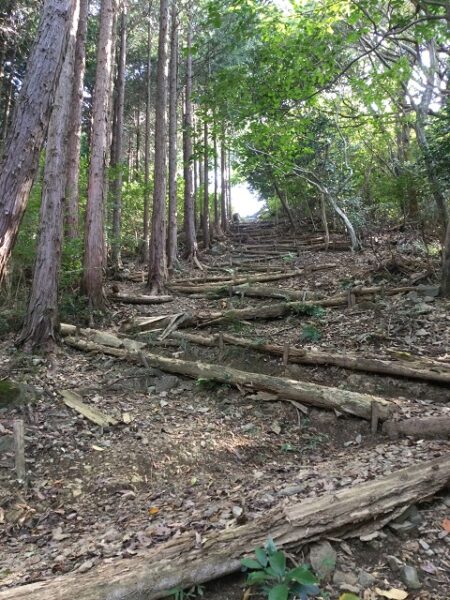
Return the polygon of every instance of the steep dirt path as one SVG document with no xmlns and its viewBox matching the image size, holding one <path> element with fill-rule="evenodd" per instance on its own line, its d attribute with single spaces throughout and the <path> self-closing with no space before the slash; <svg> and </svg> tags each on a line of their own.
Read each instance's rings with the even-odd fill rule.
<svg viewBox="0 0 450 600">
<path fill-rule="evenodd" d="M 8 468 L 1 469 L 0 521 L 2 528 L 0 586 L 13 586 L 77 570 L 81 576 L 100 562 L 131 557 L 188 530 L 201 535 L 253 519 L 273 507 L 347 487 L 448 452 L 448 440 L 391 439 L 370 432 L 370 423 L 321 410 L 299 408 L 271 397 L 203 380 L 194 381 L 142 366 L 135 366 L 104 356 L 91 356 L 62 345 L 59 354 L 46 361 L 14 353 L 9 339 L 3 343 L 2 369 L 38 389 L 35 401 L 26 407 L 1 408 L 0 419 L 23 418 L 26 424 L 29 488 L 17 487 Z M 208 271 L 183 271 L 174 277 L 185 285 L 200 285 L 212 277 L 249 278 L 303 269 L 300 275 L 262 285 L 304 292 L 305 300 L 348 293 L 348 304 L 340 307 L 291 314 L 280 320 L 232 320 L 193 331 L 207 335 L 221 331 L 283 346 L 354 353 L 373 358 L 424 356 L 449 365 L 450 313 L 448 304 L 436 297 L 433 272 L 424 275 L 424 259 L 410 250 L 415 242 L 406 236 L 390 236 L 375 248 L 356 255 L 342 248 L 344 240 L 336 235 L 328 252 L 324 251 L 320 234 L 304 232 L 296 237 L 279 225 L 263 223 L 235 225 L 230 238 L 218 243 L 202 259 Z M 416 567 L 423 587 L 409 598 L 449 598 L 450 537 L 442 525 L 450 503 L 448 492 L 402 526 L 385 530 L 369 540 L 334 544 L 338 553 L 337 577 L 322 587 L 337 599 L 341 586 L 358 588 L 365 598 L 376 598 L 375 587 L 407 587 L 389 555 Z M 228 365 L 246 371 L 292 378 L 395 399 L 397 420 L 413 416 L 450 416 L 448 388 L 430 383 L 363 373 L 334 367 L 290 364 L 284 359 L 225 344 L 211 349 L 168 337 L 160 343 L 161 330 L 143 332 L 136 337 L 166 356 Z M 233 294 L 218 298 L 175 293 L 173 303 L 151 305 L 112 303 L 112 319 L 102 326 L 115 334 L 138 317 L 256 307 L 281 301 Z M 77 390 L 85 402 L 119 419 L 119 425 L 103 430 L 64 405 L 59 394 L 62 389 Z M 351 293 L 352 286 L 373 286 L 418 288 L 414 291 L 392 296 L 381 294 L 362 300 Z M 139 271 L 131 267 L 122 281 L 113 283 L 125 295 L 145 294 Z M 240 582 L 224 592 L 225 583 L 211 588 L 208 597 L 240 598 Z M 0 433 L 7 440 L 11 426 L 2 420 Z"/>
</svg>

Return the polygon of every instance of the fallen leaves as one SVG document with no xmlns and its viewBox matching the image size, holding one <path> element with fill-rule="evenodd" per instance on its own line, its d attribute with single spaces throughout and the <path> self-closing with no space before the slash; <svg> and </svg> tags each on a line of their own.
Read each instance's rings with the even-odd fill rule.
<svg viewBox="0 0 450 600">
<path fill-rule="evenodd" d="M 449 533 L 450 533 L 450 519 L 446 518 L 445 518 L 442 524 L 442 528 Z"/>
</svg>

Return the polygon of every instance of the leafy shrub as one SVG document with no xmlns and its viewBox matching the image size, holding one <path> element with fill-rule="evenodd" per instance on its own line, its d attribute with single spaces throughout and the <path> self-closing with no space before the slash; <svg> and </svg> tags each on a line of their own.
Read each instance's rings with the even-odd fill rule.
<svg viewBox="0 0 450 600">
<path fill-rule="evenodd" d="M 255 559 L 246 558 L 241 561 L 244 570 L 249 572 L 246 581 L 247 585 L 258 587 L 266 596 L 270 600 L 288 600 L 295 597 L 304 600 L 317 595 L 320 591 L 317 585 L 317 579 L 311 572 L 308 565 L 303 565 L 288 569 L 286 555 L 281 551 L 277 550 L 276 546 L 270 537 L 264 548 L 255 548 Z"/>
</svg>

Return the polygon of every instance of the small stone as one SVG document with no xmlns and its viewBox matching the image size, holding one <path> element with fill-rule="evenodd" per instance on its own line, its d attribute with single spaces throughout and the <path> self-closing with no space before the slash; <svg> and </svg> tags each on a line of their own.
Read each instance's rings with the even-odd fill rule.
<svg viewBox="0 0 450 600">
<path fill-rule="evenodd" d="M 392 555 L 388 555 L 386 558 L 389 566 L 392 572 L 396 573 L 402 569 L 403 565 L 402 561 L 400 560 L 396 557 Z"/>
<path fill-rule="evenodd" d="M 402 523 L 397 523 L 393 522 L 389 524 L 390 529 L 394 531 L 397 535 L 403 536 L 416 529 L 417 525 L 407 520 Z"/>
<path fill-rule="evenodd" d="M 163 375 L 155 381 L 155 389 L 157 393 L 167 392 L 178 385 L 180 380 L 177 376 L 173 375 Z"/>
<path fill-rule="evenodd" d="M 405 565 L 402 570 L 401 577 L 408 589 L 413 590 L 417 590 L 421 588 L 421 584 L 418 577 L 417 571 L 413 566 Z"/>
<path fill-rule="evenodd" d="M 254 423 L 246 423 L 248 424 L 244 424 L 241 428 L 241 431 L 246 432 L 248 432 L 255 429 L 255 427 L 256 427 Z"/>
<path fill-rule="evenodd" d="M 358 581 L 357 576 L 353 573 L 349 572 L 345 572 L 338 570 L 336 570 L 333 576 L 333 583 L 337 585 L 348 585 L 353 586 L 357 585 Z M 347 589 L 349 588 L 344 588 Z"/>
<path fill-rule="evenodd" d="M 320 579 L 328 579 L 335 569 L 337 556 L 336 552 L 328 541 L 318 543 L 311 545 L 309 560 L 314 571 Z"/>
<path fill-rule="evenodd" d="M 291 485 L 293 486 L 288 486 L 285 488 L 279 491 L 278 494 L 280 496 L 290 496 L 295 495 L 303 491 L 303 486 L 299 485 Z"/>
<path fill-rule="evenodd" d="M 446 496 L 442 499 L 442 500 L 444 504 L 448 507 L 450 507 L 450 494 Z"/>
<path fill-rule="evenodd" d="M 96 561 L 93 559 L 89 559 L 82 563 L 78 569 L 77 568 L 77 572 L 82 573 L 84 573 L 88 571 L 94 566 Z"/>
<path fill-rule="evenodd" d="M 370 588 L 375 583 L 376 579 L 373 575 L 364 570 L 360 570 L 358 576 L 358 582 L 360 586 L 364 589 Z"/>
</svg>

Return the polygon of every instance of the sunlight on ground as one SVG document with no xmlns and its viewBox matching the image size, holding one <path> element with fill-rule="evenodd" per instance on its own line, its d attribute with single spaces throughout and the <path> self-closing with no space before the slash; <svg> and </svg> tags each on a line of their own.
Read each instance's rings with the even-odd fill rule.
<svg viewBox="0 0 450 600">
<path fill-rule="evenodd" d="M 231 191 L 232 205 L 233 213 L 237 212 L 243 218 L 252 216 L 260 210 L 264 205 L 264 201 L 259 200 L 258 196 L 254 193 L 246 183 L 242 183 L 233 187 Z"/>
</svg>

